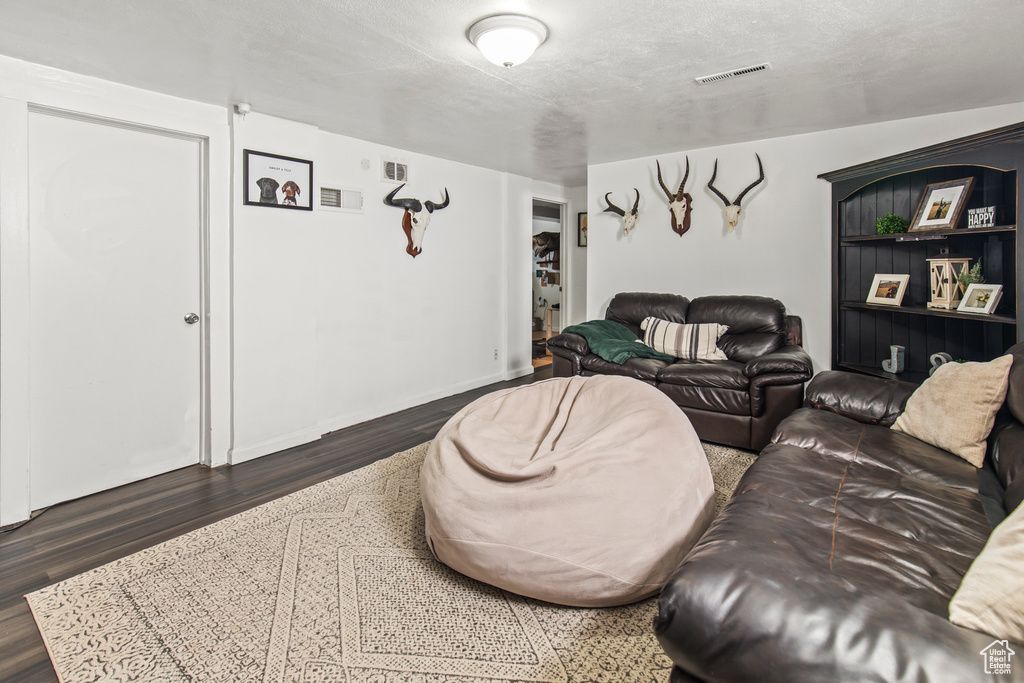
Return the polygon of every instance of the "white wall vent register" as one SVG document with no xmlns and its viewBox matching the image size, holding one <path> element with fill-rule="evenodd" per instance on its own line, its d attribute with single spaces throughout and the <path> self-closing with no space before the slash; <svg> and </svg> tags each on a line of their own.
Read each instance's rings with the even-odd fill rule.
<svg viewBox="0 0 1024 683">
<path fill-rule="evenodd" d="M 382 180 L 397 182 L 408 182 L 408 169 L 407 164 L 391 160 L 382 160 Z"/>
<path fill-rule="evenodd" d="M 353 213 L 363 213 L 364 198 L 362 190 L 353 188 L 320 186 L 319 208 L 323 210 L 337 211 Z"/>
<path fill-rule="evenodd" d="M 764 63 L 750 66 L 710 75 L 694 78 L 698 84 L 708 84 L 740 76 L 763 72 L 771 69 L 770 63 L 766 62 Z"/>
</svg>

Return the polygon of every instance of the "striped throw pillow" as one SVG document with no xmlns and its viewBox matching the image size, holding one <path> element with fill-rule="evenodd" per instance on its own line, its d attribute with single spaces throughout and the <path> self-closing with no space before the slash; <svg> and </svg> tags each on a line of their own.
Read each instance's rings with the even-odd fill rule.
<svg viewBox="0 0 1024 683">
<path fill-rule="evenodd" d="M 720 336 L 728 330 L 728 326 L 715 323 L 685 324 L 675 323 L 653 317 L 646 317 L 641 324 L 644 344 L 660 352 L 685 360 L 728 360 L 727 355 L 716 345 Z"/>
</svg>

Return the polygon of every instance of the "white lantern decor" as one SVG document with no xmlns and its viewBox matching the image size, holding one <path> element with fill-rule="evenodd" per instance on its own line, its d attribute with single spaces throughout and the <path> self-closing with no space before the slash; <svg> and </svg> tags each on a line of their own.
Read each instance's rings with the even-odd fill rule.
<svg viewBox="0 0 1024 683">
<path fill-rule="evenodd" d="M 969 270 L 970 258 L 947 256 L 927 259 L 930 269 L 930 290 L 931 298 L 927 305 L 929 308 L 954 309 L 958 306 L 963 290 L 959 282 L 959 276 Z"/>
</svg>

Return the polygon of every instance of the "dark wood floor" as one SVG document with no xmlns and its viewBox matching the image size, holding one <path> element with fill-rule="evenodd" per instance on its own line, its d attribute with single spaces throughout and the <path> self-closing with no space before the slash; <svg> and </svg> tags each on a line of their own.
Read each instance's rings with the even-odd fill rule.
<svg viewBox="0 0 1024 683">
<path fill-rule="evenodd" d="M 552 376 L 550 366 L 517 380 L 500 383 L 433 402 L 332 433 L 315 442 L 270 455 L 237 466 L 212 469 L 195 465 L 53 507 L 18 529 L 0 534 L 0 682 L 20 681 L 55 683 L 57 679 L 23 595 L 290 493 L 331 478 L 432 439 L 450 417 L 473 399 L 498 389 L 525 384 Z"/>
</svg>

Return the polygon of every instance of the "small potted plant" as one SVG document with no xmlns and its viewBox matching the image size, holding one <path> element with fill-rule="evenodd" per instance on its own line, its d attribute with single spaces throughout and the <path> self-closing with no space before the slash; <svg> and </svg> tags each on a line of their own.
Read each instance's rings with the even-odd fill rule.
<svg viewBox="0 0 1024 683">
<path fill-rule="evenodd" d="M 985 283 L 981 268 L 982 260 L 979 258 L 977 262 L 968 270 L 961 272 L 957 277 L 961 292 L 965 292 L 970 284 L 981 284 Z"/>
<path fill-rule="evenodd" d="M 876 233 L 880 235 L 897 234 L 906 232 L 908 225 L 908 221 L 902 217 L 893 213 L 889 213 L 877 219 L 876 224 Z"/>
</svg>

